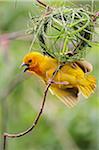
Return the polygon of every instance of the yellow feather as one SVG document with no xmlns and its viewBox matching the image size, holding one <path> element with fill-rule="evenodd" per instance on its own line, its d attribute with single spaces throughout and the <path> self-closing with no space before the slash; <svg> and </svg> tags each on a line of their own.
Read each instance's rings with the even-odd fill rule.
<svg viewBox="0 0 99 150">
<path fill-rule="evenodd" d="M 87 72 L 91 72 L 92 70 L 92 65 L 86 61 L 76 61 L 78 62 L 69 63 L 65 64 L 58 72 L 54 78 L 50 89 L 51 89 L 52 92 L 68 106 L 71 107 L 75 105 L 78 101 L 79 92 L 80 94 L 81 92 L 83 96 L 88 97 L 94 92 L 96 85 L 96 79 L 92 76 L 86 74 Z M 30 72 L 34 72 L 44 80 L 46 84 L 47 84 L 50 79 L 52 78 L 53 74 L 53 73 L 57 68 L 59 66 L 59 62 L 57 60 L 47 56 L 45 56 L 37 52 L 34 52 L 27 54 L 24 58 L 23 62 L 28 65 L 28 71 Z"/>
<path fill-rule="evenodd" d="M 70 108 L 71 107 L 75 106 L 78 102 L 79 101 L 78 96 L 79 90 L 76 88 L 72 88 L 68 89 L 70 88 L 65 89 L 61 89 L 56 87 L 51 87 L 50 89 L 52 93 L 53 94 L 57 96 L 66 106 Z"/>
</svg>

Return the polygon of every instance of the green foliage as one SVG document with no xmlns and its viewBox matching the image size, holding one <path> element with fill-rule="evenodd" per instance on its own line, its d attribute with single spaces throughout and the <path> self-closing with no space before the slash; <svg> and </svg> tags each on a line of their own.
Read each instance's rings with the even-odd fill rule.
<svg viewBox="0 0 99 150">
<path fill-rule="evenodd" d="M 72 61 L 79 60 L 85 57 L 86 53 L 86 47 L 91 47 L 92 43 L 92 36 L 94 32 L 94 24 L 92 18 L 93 14 L 87 10 L 86 10 L 82 8 L 68 7 L 63 7 L 65 6 L 58 8 L 53 8 L 49 7 L 39 16 L 33 16 L 35 17 L 30 16 L 30 23 L 31 21 L 28 31 L 29 33 L 33 33 L 34 37 L 32 45 L 38 38 L 38 39 L 43 52 L 43 53 L 48 55 L 57 59 L 61 62 Z"/>
</svg>

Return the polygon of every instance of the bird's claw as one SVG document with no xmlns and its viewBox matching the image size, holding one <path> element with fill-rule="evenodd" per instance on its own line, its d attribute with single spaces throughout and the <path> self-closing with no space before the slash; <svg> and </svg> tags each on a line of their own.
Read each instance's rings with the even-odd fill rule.
<svg viewBox="0 0 99 150">
<path fill-rule="evenodd" d="M 68 85 L 69 83 L 67 81 L 61 82 L 54 81 L 50 79 L 48 80 L 48 84 L 51 84 L 49 83 L 53 84 L 64 85 Z"/>
</svg>

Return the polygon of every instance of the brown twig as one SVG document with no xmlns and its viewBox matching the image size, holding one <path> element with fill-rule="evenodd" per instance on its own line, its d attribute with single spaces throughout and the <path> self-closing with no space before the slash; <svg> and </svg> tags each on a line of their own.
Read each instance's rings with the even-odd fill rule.
<svg viewBox="0 0 99 150">
<path fill-rule="evenodd" d="M 0 92 L 0 100 L 2 107 L 1 105 L 2 110 L 1 108 L 2 118 L 2 124 L 1 125 L 2 129 L 1 132 L 2 130 L 1 135 L 2 137 L 5 131 L 6 133 L 7 128 L 8 116 L 8 104 L 7 106 L 8 102 L 7 104 L 7 98 L 11 93 L 15 87 L 22 83 L 22 82 L 28 78 L 28 76 L 24 76 L 21 74 L 19 75 L 18 75 L 10 81 L 7 87 L 3 89 L 4 90 Z M 0 150 L 4 149 L 3 148 L 3 140 L 2 138 L 0 146 Z M 4 91 L 6 92 L 3 92 Z"/>
<path fill-rule="evenodd" d="M 12 40 L 18 39 L 23 40 L 27 39 L 25 40 L 30 40 L 34 37 L 33 36 L 32 34 L 26 34 L 26 31 L 16 31 L 18 32 L 14 32 L 2 34 L 0 36 L 0 42 L 5 39 Z"/>
<path fill-rule="evenodd" d="M 42 101 L 40 110 L 32 125 L 32 126 L 25 131 L 17 134 L 14 134 L 4 133 L 4 137 L 3 150 L 6 150 L 6 146 L 7 138 L 17 138 L 25 135 L 34 129 L 38 122 L 43 111 L 45 102 L 46 101 L 46 97 L 48 92 L 48 90 L 52 83 L 52 81 L 55 76 L 59 70 L 62 65 L 59 65 L 58 67 L 53 74 L 51 79 L 47 86 L 46 87 L 44 93 L 43 100 Z"/>
<path fill-rule="evenodd" d="M 99 11 L 97 12 L 96 13 L 93 17 L 93 21 L 95 22 L 98 17 L 99 19 Z"/>
<path fill-rule="evenodd" d="M 0 101 L 4 101 L 9 95 L 13 90 L 14 88 L 20 84 L 25 80 L 29 77 L 28 76 L 24 76 L 22 74 L 16 75 L 16 77 L 11 80 L 8 85 L 5 89 L 2 90 L 6 92 L 2 92 L 2 91 L 0 92 L 4 94 L 0 94 Z"/>
<path fill-rule="evenodd" d="M 39 0 L 36 0 L 38 3 L 45 7 L 49 7 L 47 5 Z"/>
<path fill-rule="evenodd" d="M 25 33 L 25 31 L 20 31 L 16 32 L 8 33 L 0 35 L 0 40 L 1 40 L 6 37 L 7 38 L 10 40 L 12 40 L 20 37 L 24 38 L 22 37 L 26 36 Z"/>
</svg>

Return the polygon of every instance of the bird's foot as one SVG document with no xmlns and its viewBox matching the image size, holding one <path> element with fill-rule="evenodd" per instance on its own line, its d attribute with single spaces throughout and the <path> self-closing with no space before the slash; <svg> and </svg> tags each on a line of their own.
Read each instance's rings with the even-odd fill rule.
<svg viewBox="0 0 99 150">
<path fill-rule="evenodd" d="M 48 83 L 61 85 L 68 85 L 69 83 L 67 81 L 61 82 L 54 81 L 50 79 L 49 78 Z"/>
</svg>

